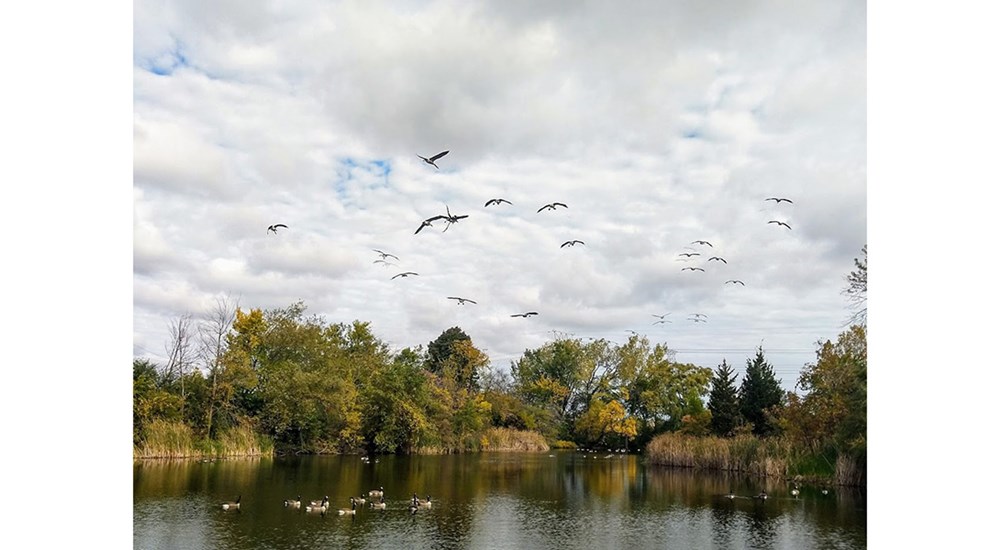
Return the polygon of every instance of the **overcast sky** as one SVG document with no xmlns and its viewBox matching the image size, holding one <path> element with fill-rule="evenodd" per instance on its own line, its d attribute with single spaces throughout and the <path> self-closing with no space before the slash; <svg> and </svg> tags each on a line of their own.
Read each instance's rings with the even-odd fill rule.
<svg viewBox="0 0 1000 550">
<path fill-rule="evenodd" d="M 329 323 L 369 321 L 375 334 L 396 349 L 426 344 L 450 327 L 460 326 L 499 368 L 558 336 L 626 341 L 632 330 L 677 351 L 677 360 L 714 368 L 724 359 L 740 371 L 759 345 L 789 390 L 803 365 L 814 360 L 817 340 L 836 340 L 850 314 L 841 291 L 866 241 L 866 17 L 864 1 L 693 1 L 616 3 L 511 1 L 287 2 L 178 1 L 134 3 L 133 355 L 163 362 L 170 323 L 185 313 L 198 319 L 224 295 L 246 308 L 284 308 L 300 300 Z M 437 222 L 415 234 L 423 219 L 448 213 L 469 216 L 453 224 Z M 448 150 L 436 169 L 420 159 Z M 395 255 L 383 265 L 376 249 Z M 568 206 L 537 212 L 554 201 Z M 478 302 L 460 305 L 450 295 Z M 495 197 L 511 202 L 484 206 Z M 510 317 L 530 310 L 538 316 Z"/>
</svg>

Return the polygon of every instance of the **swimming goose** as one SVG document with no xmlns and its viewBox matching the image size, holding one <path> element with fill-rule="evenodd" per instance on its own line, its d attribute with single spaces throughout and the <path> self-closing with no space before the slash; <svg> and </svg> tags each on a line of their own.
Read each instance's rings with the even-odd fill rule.
<svg viewBox="0 0 1000 550">
<path fill-rule="evenodd" d="M 354 501 L 358 504 L 364 505 L 367 501 L 368 500 L 364 497 L 351 497 L 353 501 Z"/>
<path fill-rule="evenodd" d="M 387 506 L 383 496 L 380 496 L 378 502 L 371 502 L 370 507 L 374 509 L 378 509 L 385 510 Z"/>
<path fill-rule="evenodd" d="M 423 508 L 430 508 L 432 504 L 431 503 L 431 497 L 428 495 L 426 500 L 418 498 L 415 492 L 412 498 L 413 504 Z"/>
<path fill-rule="evenodd" d="M 371 497 L 382 497 L 384 494 L 384 487 L 380 486 L 378 490 L 371 490 L 367 493 Z"/>
<path fill-rule="evenodd" d="M 329 500 L 329 496 L 325 496 L 321 501 L 311 501 L 309 505 L 306 506 L 306 512 L 318 512 L 325 513 L 328 507 Z"/>
<path fill-rule="evenodd" d="M 350 501 L 351 501 L 351 509 L 338 509 L 338 515 L 356 515 L 356 507 L 357 503 L 354 497 L 351 497 Z"/>
<path fill-rule="evenodd" d="M 762 500 L 767 500 L 768 496 L 765 490 L 762 490 L 755 498 Z"/>
<path fill-rule="evenodd" d="M 284 501 L 284 506 L 296 508 L 300 507 L 301 503 L 301 497 L 300 495 L 293 499 L 288 499 Z"/>
<path fill-rule="evenodd" d="M 240 508 L 241 494 L 235 501 L 222 503 L 221 506 L 223 510 L 238 509 Z"/>
<path fill-rule="evenodd" d="M 794 498 L 798 498 L 798 497 L 800 493 L 799 489 L 796 487 L 791 490 L 791 493 Z"/>
</svg>

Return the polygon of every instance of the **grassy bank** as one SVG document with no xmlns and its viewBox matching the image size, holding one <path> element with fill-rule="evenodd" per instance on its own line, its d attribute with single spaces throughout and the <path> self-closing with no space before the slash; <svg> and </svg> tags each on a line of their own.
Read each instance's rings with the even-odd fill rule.
<svg viewBox="0 0 1000 550">
<path fill-rule="evenodd" d="M 549 446 L 539 432 L 518 430 L 509 428 L 491 428 L 484 433 L 484 444 L 481 450 L 488 451 L 523 451 L 534 452 L 549 451 Z"/>
<path fill-rule="evenodd" d="M 752 476 L 794 478 L 805 481 L 828 482 L 844 485 L 863 486 L 866 482 L 865 460 L 838 455 L 830 449 L 817 451 L 798 448 L 789 441 L 781 438 L 759 438 L 747 435 L 728 438 L 691 436 L 669 433 L 655 437 L 645 449 L 648 463 L 665 466 L 728 471 Z"/>
<path fill-rule="evenodd" d="M 257 436 L 249 426 L 240 426 L 223 432 L 217 440 L 196 440 L 190 427 L 184 423 L 156 420 L 145 427 L 142 441 L 133 447 L 133 458 L 211 458 L 271 455 L 275 449 L 267 437 Z"/>
</svg>

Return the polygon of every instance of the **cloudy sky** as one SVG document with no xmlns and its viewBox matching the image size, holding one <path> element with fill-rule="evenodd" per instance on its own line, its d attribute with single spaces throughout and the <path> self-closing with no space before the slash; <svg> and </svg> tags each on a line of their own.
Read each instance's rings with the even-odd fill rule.
<svg viewBox="0 0 1000 550">
<path fill-rule="evenodd" d="M 426 344 L 450 326 L 460 326 L 499 368 L 558 336 L 626 341 L 632 330 L 677 351 L 676 359 L 714 368 L 724 360 L 741 370 L 759 345 L 789 390 L 803 365 L 814 360 L 817 340 L 836 339 L 850 313 L 841 289 L 867 241 L 866 108 L 866 5 L 860 1 L 634 2 L 626 10 L 616 3 L 507 1 L 283 2 L 136 1 L 133 22 L 133 355 L 163 361 L 170 323 L 186 313 L 197 319 L 225 295 L 245 308 L 282 308 L 299 301 L 329 322 L 369 321 L 375 334 L 397 349 Z M 448 213 L 469 216 L 451 225 L 439 221 L 415 234 L 423 219 Z M 419 159 L 445 151 L 436 168 Z M 568 207 L 537 211 L 553 201 Z M 384 265 L 375 249 L 393 254 Z M 477 301 L 462 306 L 448 296 Z M 496 197 L 512 203 L 484 206 Z M 510 316 L 536 310 L 532 318 Z"/>
</svg>

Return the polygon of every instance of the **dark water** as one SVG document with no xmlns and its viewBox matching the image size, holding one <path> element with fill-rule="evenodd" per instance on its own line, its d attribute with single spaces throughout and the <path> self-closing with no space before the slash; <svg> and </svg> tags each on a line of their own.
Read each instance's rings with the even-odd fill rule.
<svg viewBox="0 0 1000 550">
<path fill-rule="evenodd" d="M 224 460 L 214 462 L 186 461 L 140 461 L 133 468 L 135 549 L 159 549 L 432 548 L 490 549 L 647 548 L 780 548 L 795 549 L 866 548 L 865 494 L 841 488 L 824 495 L 816 488 L 804 486 L 796 499 L 786 483 L 644 465 L 642 456 L 599 453 L 555 452 L 547 453 L 492 453 L 442 456 L 385 456 L 367 464 L 357 456 L 338 456 Z M 336 508 L 350 508 L 349 497 L 363 494 L 384 485 L 388 509 L 380 511 L 359 506 L 356 516 L 337 515 Z M 308 500 L 319 499 L 329 494 L 332 510 L 323 516 L 304 512 Z M 414 491 L 422 498 L 431 495 L 432 507 L 411 514 L 408 507 Z M 742 498 L 755 495 L 765 488 L 772 497 L 763 501 L 751 498 L 723 499 L 730 490 Z M 219 504 L 243 496 L 239 511 L 224 511 Z M 300 494 L 304 502 L 301 509 L 286 508 L 282 501 Z"/>
</svg>

